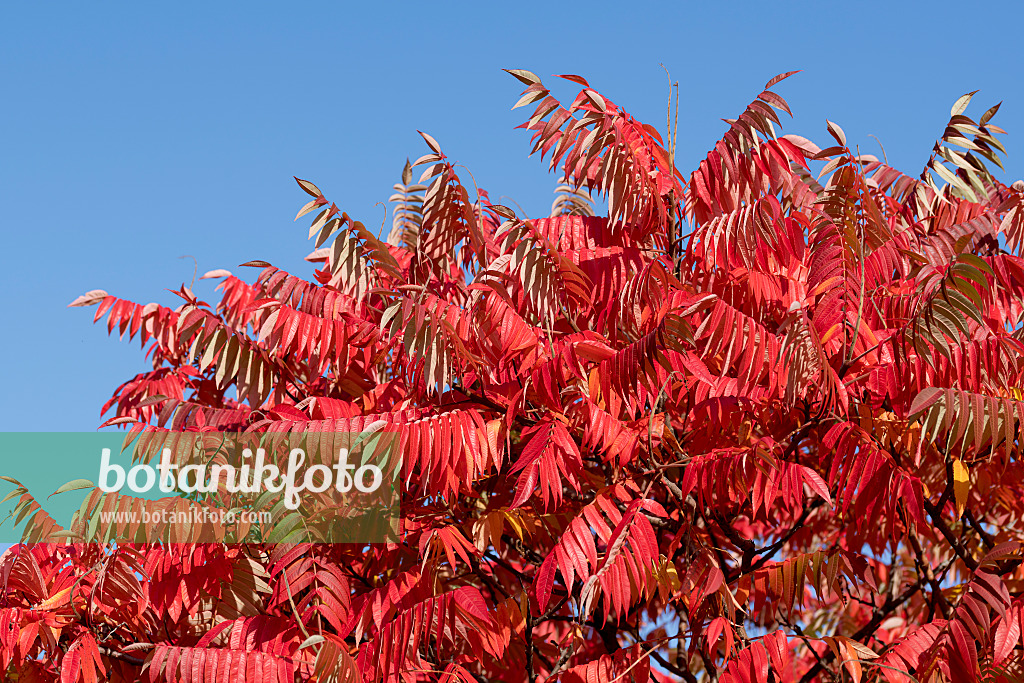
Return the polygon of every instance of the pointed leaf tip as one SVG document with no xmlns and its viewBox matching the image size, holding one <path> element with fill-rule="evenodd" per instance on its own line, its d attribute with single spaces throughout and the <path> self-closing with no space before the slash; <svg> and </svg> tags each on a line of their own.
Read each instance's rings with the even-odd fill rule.
<svg viewBox="0 0 1024 683">
<path fill-rule="evenodd" d="M 517 69 L 502 69 L 507 73 L 513 76 L 527 86 L 539 83 L 541 82 L 540 78 L 535 74 L 527 70 Z"/>
<path fill-rule="evenodd" d="M 52 497 L 56 495 L 70 491 L 85 489 L 90 488 L 95 488 L 96 486 L 92 481 L 85 479 L 77 479 L 66 483 L 61 486 L 52 494 L 48 497 Z"/>
<path fill-rule="evenodd" d="M 509 220 L 513 220 L 516 218 L 516 214 L 509 208 L 503 205 L 497 204 L 493 204 L 489 206 L 493 211 L 504 218 Z"/>
<path fill-rule="evenodd" d="M 800 73 L 801 70 L 794 70 L 787 72 L 783 73 L 776 76 L 767 82 L 764 88 L 766 90 L 770 89 L 771 87 L 793 75 Z"/>
<path fill-rule="evenodd" d="M 425 141 L 434 153 L 440 155 L 441 153 L 441 149 L 438 143 L 433 137 L 426 133 L 422 131 L 417 131 Z"/>
<path fill-rule="evenodd" d="M 828 131 L 838 143 L 844 147 L 848 146 L 847 143 L 847 139 L 844 131 L 839 125 L 831 121 L 827 120 L 826 121 Z"/>
<path fill-rule="evenodd" d="M 99 426 L 101 428 L 125 424 L 132 424 L 140 422 L 137 419 L 125 416 L 120 416 L 109 419 Z"/>
<path fill-rule="evenodd" d="M 316 185 L 308 181 L 300 179 L 294 176 L 293 177 L 302 189 L 313 197 L 318 197 L 323 196 L 322 193 Z"/>
<path fill-rule="evenodd" d="M 590 102 L 602 112 L 607 112 L 607 107 L 603 97 L 591 88 L 586 88 L 583 92 Z M 657 134 L 657 130 L 651 129 L 656 134 Z"/>
<path fill-rule="evenodd" d="M 556 76 L 558 77 L 578 84 L 588 89 L 590 86 L 586 79 L 580 76 L 573 74 L 560 74 Z"/>
<path fill-rule="evenodd" d="M 978 90 L 963 95 L 956 100 L 950 111 L 950 115 L 951 117 L 960 115 L 965 111 L 971 100 Z"/>
<path fill-rule="evenodd" d="M 69 302 L 68 307 L 82 307 L 94 305 L 109 295 L 105 290 L 95 289 L 97 290 L 92 290 L 78 297 L 70 303 Z"/>
</svg>

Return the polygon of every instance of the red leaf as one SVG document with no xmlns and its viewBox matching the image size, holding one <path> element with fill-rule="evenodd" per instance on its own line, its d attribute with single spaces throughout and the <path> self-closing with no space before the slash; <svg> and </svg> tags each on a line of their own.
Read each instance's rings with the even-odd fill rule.
<svg viewBox="0 0 1024 683">
<path fill-rule="evenodd" d="M 557 75 L 557 77 L 576 83 L 585 87 L 585 88 L 589 88 L 590 86 L 586 79 L 580 76 L 571 74 L 563 74 L 561 75 Z"/>
</svg>

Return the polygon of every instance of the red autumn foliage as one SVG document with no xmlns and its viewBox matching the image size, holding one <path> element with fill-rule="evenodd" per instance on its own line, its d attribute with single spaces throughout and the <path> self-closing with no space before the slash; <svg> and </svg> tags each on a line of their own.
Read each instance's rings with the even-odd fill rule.
<svg viewBox="0 0 1024 683">
<path fill-rule="evenodd" d="M 396 190 L 394 229 L 385 243 L 305 181 L 317 269 L 308 281 L 260 261 L 254 283 L 219 270 L 221 302 L 211 307 L 182 286 L 178 308 L 136 304 L 95 290 L 72 305 L 98 305 L 95 320 L 149 347 L 153 368 L 119 386 L 107 408 L 133 431 L 294 429 L 356 431 L 382 420 L 400 439 L 402 495 L 399 542 L 369 545 L 184 544 L 169 546 L 36 543 L 15 547 L 0 562 L 0 667 L 12 681 L 538 681 L 831 681 L 1019 680 L 1022 675 L 1022 370 L 1024 191 L 1001 183 L 987 169 L 1003 151 L 991 108 L 976 121 L 965 115 L 971 96 L 959 99 L 920 176 L 910 176 L 851 148 L 840 126 L 829 122 L 827 148 L 781 132 L 779 113 L 790 111 L 771 81 L 688 176 L 675 167 L 674 144 L 572 75 L 582 90 L 567 108 L 530 72 L 517 70 L 534 151 L 560 169 L 565 181 L 549 217 L 528 219 L 466 187 L 436 141 L 423 134 L 429 153 L 407 167 Z M 37 541 L 53 531 L 53 523 L 25 497 Z M 607 200 L 608 214 L 597 217 L 588 197 Z"/>
</svg>

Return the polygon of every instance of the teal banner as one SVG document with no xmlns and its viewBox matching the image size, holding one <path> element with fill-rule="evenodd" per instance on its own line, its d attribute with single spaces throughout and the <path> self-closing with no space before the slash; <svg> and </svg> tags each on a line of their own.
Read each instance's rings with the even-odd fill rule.
<svg viewBox="0 0 1024 683">
<path fill-rule="evenodd" d="M 393 456 L 395 434 L 387 432 L 176 432 L 149 430 L 140 433 L 112 432 L 0 432 L 0 544 L 56 542 L 93 543 L 299 543 L 365 543 L 389 541 L 397 536 L 399 460 Z"/>
</svg>

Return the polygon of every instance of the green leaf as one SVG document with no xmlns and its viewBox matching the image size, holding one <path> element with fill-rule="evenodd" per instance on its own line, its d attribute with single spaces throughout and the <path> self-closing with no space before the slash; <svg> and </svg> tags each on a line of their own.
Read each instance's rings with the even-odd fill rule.
<svg viewBox="0 0 1024 683">
<path fill-rule="evenodd" d="M 300 645 L 298 649 L 302 650 L 308 647 L 324 642 L 325 638 L 321 635 L 311 635 Z"/>
<path fill-rule="evenodd" d="M 52 494 L 47 498 L 63 493 L 76 490 L 96 488 L 96 486 L 92 481 L 85 479 L 77 479 L 68 482 L 61 486 Z"/>
</svg>

